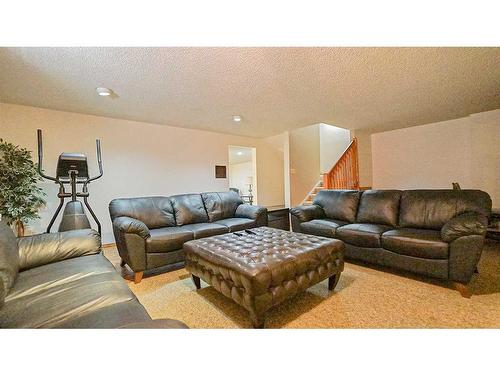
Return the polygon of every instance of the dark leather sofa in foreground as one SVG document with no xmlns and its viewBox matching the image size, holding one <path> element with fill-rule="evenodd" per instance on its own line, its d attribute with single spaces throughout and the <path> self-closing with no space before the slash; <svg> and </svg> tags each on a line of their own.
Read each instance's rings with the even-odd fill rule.
<svg viewBox="0 0 500 375">
<path fill-rule="evenodd" d="M 324 190 L 319 192 L 310 206 L 301 206 L 291 209 L 292 227 L 294 231 L 339 239 L 345 242 L 346 248 L 345 257 L 452 281 L 463 296 L 470 297 L 470 292 L 467 287 L 479 261 L 492 204 L 490 197 L 486 192 L 475 190 L 376 190 L 360 191 L 338 190 Z"/>
<path fill-rule="evenodd" d="M 17 239 L 7 225 L 0 223 L 0 328 L 183 328 L 187 327 L 179 321 L 166 319 L 152 320 L 144 308 L 138 301 L 119 274 L 101 252 L 101 242 L 99 234 L 92 230 L 79 230 L 30 236 Z"/>
<path fill-rule="evenodd" d="M 135 283 L 140 282 L 144 271 L 167 265 L 183 262 L 185 258 L 182 248 L 185 242 L 195 239 L 267 225 L 267 208 L 245 204 L 234 191 L 195 194 L 186 194 L 167 197 L 159 196 L 153 197 L 125 198 L 115 199 L 110 203 L 109 208 L 116 244 L 123 264 L 128 264 L 135 274 Z"/>
</svg>

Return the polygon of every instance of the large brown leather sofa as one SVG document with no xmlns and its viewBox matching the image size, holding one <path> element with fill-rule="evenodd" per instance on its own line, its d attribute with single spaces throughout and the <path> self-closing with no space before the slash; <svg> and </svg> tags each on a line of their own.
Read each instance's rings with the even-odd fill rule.
<svg viewBox="0 0 500 375">
<path fill-rule="evenodd" d="M 196 194 L 186 194 L 167 197 L 162 196 L 150 197 L 113 199 L 109 206 L 115 240 L 123 264 L 128 264 L 135 274 L 135 282 L 140 282 L 144 271 L 168 265 L 184 262 L 183 244 L 188 241 L 220 234 L 267 225 L 267 208 L 245 204 L 236 192 L 228 191 Z"/>
<path fill-rule="evenodd" d="M 138 301 L 119 274 L 101 252 L 101 242 L 99 234 L 93 230 L 77 230 L 60 233 L 41 234 L 17 239 L 11 229 L 0 221 L 0 328 L 142 328 L 187 328 L 184 324 L 178 321 L 166 319 L 152 320 L 144 308 Z"/>
<path fill-rule="evenodd" d="M 465 285 L 469 283 L 479 261 L 492 204 L 490 197 L 487 193 L 477 190 L 372 190 L 364 191 L 336 190 L 324 190 L 319 192 L 310 206 L 301 206 L 291 209 L 292 227 L 293 231 L 340 239 L 346 243 L 345 257 L 349 259 L 354 259 L 447 280 L 453 281 L 463 296 L 470 296 L 470 292 Z"/>
</svg>

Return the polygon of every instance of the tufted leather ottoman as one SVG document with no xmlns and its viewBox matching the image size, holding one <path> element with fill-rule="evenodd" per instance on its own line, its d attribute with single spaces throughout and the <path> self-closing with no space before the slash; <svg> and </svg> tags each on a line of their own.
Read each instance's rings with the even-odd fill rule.
<svg viewBox="0 0 500 375">
<path fill-rule="evenodd" d="M 184 247 L 187 269 L 191 274 L 196 287 L 200 289 L 200 278 L 220 292 L 248 310 L 254 326 L 259 328 L 264 326 L 265 314 L 270 308 L 329 277 L 329 289 L 334 290 L 344 266 L 344 243 L 338 240 L 264 227 L 250 229 L 254 234 L 242 231 L 185 242 Z"/>
</svg>

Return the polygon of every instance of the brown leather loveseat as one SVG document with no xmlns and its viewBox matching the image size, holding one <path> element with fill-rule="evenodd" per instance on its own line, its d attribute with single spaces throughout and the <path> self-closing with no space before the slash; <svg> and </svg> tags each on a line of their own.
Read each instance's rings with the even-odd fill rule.
<svg viewBox="0 0 500 375">
<path fill-rule="evenodd" d="M 123 265 L 128 264 L 135 274 L 135 283 L 140 282 L 144 271 L 167 265 L 183 262 L 185 258 L 182 248 L 184 243 L 191 240 L 267 225 L 267 208 L 245 204 L 236 192 L 232 191 L 195 194 L 185 194 L 166 197 L 162 196 L 134 198 L 122 198 L 111 201 L 109 208 L 116 243 Z"/>
<path fill-rule="evenodd" d="M 319 192 L 310 206 L 301 206 L 291 209 L 292 226 L 293 231 L 340 239 L 346 244 L 345 258 L 355 259 L 438 278 L 453 281 L 463 296 L 470 296 L 470 292 L 465 285 L 469 283 L 479 261 L 492 204 L 490 197 L 487 193 L 477 190 L 372 190 L 364 191 L 338 190 L 324 190 Z"/>
</svg>

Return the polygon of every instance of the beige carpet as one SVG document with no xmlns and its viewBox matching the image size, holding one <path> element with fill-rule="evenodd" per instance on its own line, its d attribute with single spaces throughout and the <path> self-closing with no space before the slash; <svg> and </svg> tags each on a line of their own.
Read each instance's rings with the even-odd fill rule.
<svg viewBox="0 0 500 375">
<path fill-rule="evenodd" d="M 266 321 L 266 328 L 482 328 L 500 328 L 500 242 L 487 241 L 479 266 L 479 273 L 474 276 L 472 283 L 473 295 L 471 299 L 464 298 L 447 284 L 406 274 L 385 271 L 380 268 L 376 269 L 357 264 L 347 263 L 335 291 L 329 293 L 326 280 L 270 311 Z M 197 292 L 185 268 L 168 272 L 146 275 L 141 284 L 127 283 L 153 318 L 172 318 L 181 320 L 193 328 L 250 328 L 251 323 L 245 310 L 202 282 L 202 289 Z M 105 253 L 119 271 L 119 258 L 115 248 L 105 249 Z M 121 270 L 123 276 L 130 278 L 129 270 Z"/>
</svg>

